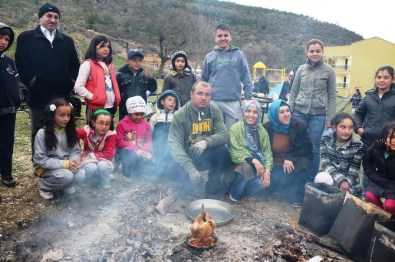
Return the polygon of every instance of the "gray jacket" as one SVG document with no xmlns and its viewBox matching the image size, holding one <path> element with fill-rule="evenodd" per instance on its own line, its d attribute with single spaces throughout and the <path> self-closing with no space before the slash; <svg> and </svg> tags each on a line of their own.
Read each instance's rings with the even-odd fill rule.
<svg viewBox="0 0 395 262">
<path fill-rule="evenodd" d="M 253 89 L 253 85 L 247 61 L 245 55 L 236 47 L 231 45 L 229 49 L 225 51 L 221 50 L 219 47 L 215 47 L 214 50 L 207 54 L 204 61 L 202 71 L 201 80 L 208 82 L 212 87 L 212 100 L 229 101 L 239 101 L 241 97 L 241 82 L 243 85 L 245 99 L 251 99 Z"/>
<path fill-rule="evenodd" d="M 37 133 L 35 137 L 34 148 L 33 163 L 34 169 L 60 169 L 65 168 L 64 161 L 67 160 L 75 160 L 80 158 L 80 149 L 77 143 L 71 149 L 67 145 L 67 141 L 66 134 L 64 130 L 55 131 L 58 139 L 58 145 L 55 149 L 51 150 L 47 150 L 45 143 L 45 137 L 44 128 L 41 128 Z"/>
<path fill-rule="evenodd" d="M 291 89 L 289 103 L 292 111 L 296 110 L 302 113 L 312 115 L 327 115 L 326 120 L 326 124 L 330 124 L 331 119 L 335 116 L 336 110 L 336 79 L 335 70 L 330 66 L 326 64 L 322 60 L 318 62 L 313 66 L 308 59 L 305 64 L 301 65 L 298 69 L 293 83 Z"/>
</svg>

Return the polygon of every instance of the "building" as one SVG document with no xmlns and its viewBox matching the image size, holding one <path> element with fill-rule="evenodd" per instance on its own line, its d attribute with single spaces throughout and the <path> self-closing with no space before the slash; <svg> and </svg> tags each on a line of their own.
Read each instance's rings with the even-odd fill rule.
<svg viewBox="0 0 395 262">
<path fill-rule="evenodd" d="M 368 90 L 374 87 L 374 76 L 376 71 L 379 67 L 389 65 L 395 68 L 395 44 L 387 41 L 378 37 L 371 38 L 352 43 L 351 45 L 341 46 L 331 46 L 325 47 L 324 58 L 326 63 L 332 66 L 336 71 L 337 92 L 339 96 L 348 97 L 352 95 L 355 87 L 359 87 L 363 95 Z"/>
</svg>

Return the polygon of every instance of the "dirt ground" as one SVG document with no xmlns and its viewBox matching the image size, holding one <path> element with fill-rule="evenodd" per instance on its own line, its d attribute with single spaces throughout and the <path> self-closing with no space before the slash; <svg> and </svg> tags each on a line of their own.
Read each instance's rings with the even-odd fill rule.
<svg viewBox="0 0 395 262">
<path fill-rule="evenodd" d="M 293 225 L 300 228 L 297 224 L 301 210 L 290 206 L 287 201 L 273 197 L 260 199 L 246 198 L 236 204 L 229 202 L 225 194 L 221 194 L 217 197 L 233 206 L 237 215 L 229 224 L 215 228 L 215 233 L 219 240 L 216 246 L 207 250 L 195 250 L 186 245 L 185 240 L 189 233 L 192 222 L 185 213 L 186 206 L 192 201 L 207 197 L 200 191 L 182 190 L 182 186 L 167 178 L 155 179 L 148 176 L 137 176 L 134 183 L 126 185 L 116 173 L 111 189 L 107 190 L 85 185 L 77 185 L 77 193 L 71 196 L 58 192 L 53 200 L 48 201 L 40 199 L 36 184 L 37 178 L 32 175 L 25 175 L 16 188 L 10 189 L 0 186 L 0 193 L 2 197 L 0 219 L 0 261 L 290 261 L 291 259 L 276 253 L 275 247 L 285 241 L 280 239 L 274 225 L 277 223 Z M 319 255 L 329 261 L 348 261 L 348 259 L 336 253 L 309 242 L 303 242 L 305 254 L 302 258 L 306 259 Z M 155 208 L 161 199 L 165 198 L 169 188 L 175 188 L 177 193 L 176 201 L 170 205 L 166 215 L 160 214 Z"/>
</svg>

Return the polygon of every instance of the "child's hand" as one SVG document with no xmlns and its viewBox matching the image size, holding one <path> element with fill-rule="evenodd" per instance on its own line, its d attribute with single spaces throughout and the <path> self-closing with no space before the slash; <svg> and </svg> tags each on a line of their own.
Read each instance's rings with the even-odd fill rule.
<svg viewBox="0 0 395 262">
<path fill-rule="evenodd" d="M 125 132 L 125 136 L 124 139 L 131 142 L 135 142 L 136 138 L 136 134 L 135 131 L 131 131 L 126 133 Z"/>
<path fill-rule="evenodd" d="M 69 167 L 72 172 L 75 173 L 78 171 L 80 164 L 79 160 L 70 160 L 70 167 Z"/>
<path fill-rule="evenodd" d="M 152 158 L 152 154 L 150 154 L 150 153 L 140 149 L 140 150 L 137 151 L 136 154 L 141 157 L 148 159 L 151 159 Z"/>
</svg>

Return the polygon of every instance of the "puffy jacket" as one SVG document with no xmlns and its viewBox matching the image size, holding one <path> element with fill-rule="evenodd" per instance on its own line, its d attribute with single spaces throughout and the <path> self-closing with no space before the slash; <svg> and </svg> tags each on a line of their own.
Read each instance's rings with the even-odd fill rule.
<svg viewBox="0 0 395 262">
<path fill-rule="evenodd" d="M 361 101 L 355 111 L 354 117 L 356 124 L 355 130 L 362 127 L 365 129 L 363 135 L 362 133 L 361 139 L 364 144 L 364 149 L 367 149 L 378 137 L 383 126 L 387 123 L 395 120 L 395 88 L 393 87 L 383 95 L 381 99 L 378 95 L 377 88 L 371 91 L 367 92 L 365 97 Z"/>
<path fill-rule="evenodd" d="M 162 91 L 171 90 L 175 91 L 177 94 L 180 100 L 180 105 L 182 106 L 186 104 L 190 99 L 190 93 L 193 85 L 196 81 L 196 79 L 195 75 L 190 72 L 190 70 L 186 70 L 182 73 L 179 73 L 173 70 L 172 70 L 169 75 L 166 76 L 163 83 L 163 87 Z"/>
</svg>

